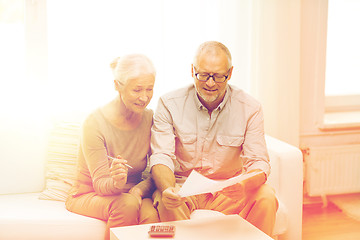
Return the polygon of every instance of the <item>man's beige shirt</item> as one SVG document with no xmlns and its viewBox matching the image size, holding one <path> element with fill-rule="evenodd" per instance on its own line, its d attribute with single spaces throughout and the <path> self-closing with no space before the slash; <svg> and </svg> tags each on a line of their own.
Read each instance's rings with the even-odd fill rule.
<svg viewBox="0 0 360 240">
<path fill-rule="evenodd" d="M 175 174 L 178 183 L 182 183 L 193 169 L 212 179 L 226 179 L 254 169 L 262 169 L 268 176 L 270 172 L 270 165 L 264 135 L 263 112 L 260 104 L 253 98 L 241 90 L 229 85 L 222 103 L 209 115 L 208 110 L 199 101 L 194 85 L 169 93 L 160 98 L 154 118 L 154 122 L 151 132 L 151 142 L 152 154 L 150 160 L 150 167 L 159 164 L 167 165 Z"/>
</svg>

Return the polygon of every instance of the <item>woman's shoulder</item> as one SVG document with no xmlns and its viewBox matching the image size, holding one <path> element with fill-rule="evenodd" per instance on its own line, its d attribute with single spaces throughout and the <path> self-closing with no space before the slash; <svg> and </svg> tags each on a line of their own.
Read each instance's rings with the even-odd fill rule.
<svg viewBox="0 0 360 240">
<path fill-rule="evenodd" d="M 143 129 L 151 128 L 151 127 L 153 123 L 153 111 L 152 109 L 148 109 L 146 108 L 143 113 L 143 116 L 142 123 L 139 127 Z"/>
<path fill-rule="evenodd" d="M 148 120 L 152 121 L 153 115 L 154 113 L 152 109 L 146 108 L 144 111 L 144 115 L 146 119 L 147 120 Z"/>
<path fill-rule="evenodd" d="M 100 124 L 101 126 L 101 122 L 105 121 L 104 120 L 104 117 L 102 113 L 100 108 L 93 110 L 85 119 L 83 123 L 83 126 L 92 127 L 94 127 Z"/>
</svg>

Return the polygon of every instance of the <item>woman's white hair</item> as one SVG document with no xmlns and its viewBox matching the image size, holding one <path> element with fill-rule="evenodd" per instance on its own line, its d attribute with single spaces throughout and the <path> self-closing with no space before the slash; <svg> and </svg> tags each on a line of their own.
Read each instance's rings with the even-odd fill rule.
<svg viewBox="0 0 360 240">
<path fill-rule="evenodd" d="M 156 72 L 155 67 L 149 58 L 144 55 L 140 54 L 131 54 L 116 58 L 111 62 L 110 66 L 112 69 L 114 77 L 120 84 L 124 86 L 130 80 L 138 77 L 142 75 L 152 74 L 155 78 Z"/>
</svg>

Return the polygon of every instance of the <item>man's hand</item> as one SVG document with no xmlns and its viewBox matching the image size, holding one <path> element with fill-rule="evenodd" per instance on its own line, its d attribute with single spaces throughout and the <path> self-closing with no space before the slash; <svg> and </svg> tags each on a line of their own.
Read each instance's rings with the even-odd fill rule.
<svg viewBox="0 0 360 240">
<path fill-rule="evenodd" d="M 225 188 L 221 191 L 219 192 L 226 196 L 234 200 L 238 200 L 242 199 L 245 194 L 246 194 L 245 191 L 244 183 L 242 182 L 240 183 L 238 183 Z"/>
<path fill-rule="evenodd" d="M 164 206 L 168 209 L 176 208 L 183 204 L 185 200 L 176 193 L 180 190 L 179 189 L 178 187 L 167 187 L 162 193 L 162 199 Z"/>
<path fill-rule="evenodd" d="M 219 192 L 226 196 L 230 198 L 235 200 L 239 200 L 250 191 L 251 191 L 259 187 L 266 182 L 266 177 L 265 173 L 260 170 L 254 170 L 247 172 L 249 173 L 257 172 L 260 174 L 257 174 L 241 182 L 225 188 L 221 191 Z"/>
</svg>

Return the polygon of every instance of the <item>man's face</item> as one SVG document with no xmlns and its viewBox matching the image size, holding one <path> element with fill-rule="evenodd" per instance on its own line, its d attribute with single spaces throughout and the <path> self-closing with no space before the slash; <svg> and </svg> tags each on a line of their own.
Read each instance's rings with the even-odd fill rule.
<svg viewBox="0 0 360 240">
<path fill-rule="evenodd" d="M 226 55 L 223 51 L 218 50 L 214 52 L 205 52 L 200 55 L 198 59 L 197 66 L 192 66 L 192 75 L 194 79 L 197 92 L 201 102 L 210 110 L 215 109 L 222 101 L 226 91 L 227 81 L 230 79 L 232 71 L 232 67 L 229 69 L 228 59 Z M 206 81 L 199 81 L 194 74 L 201 73 L 220 75 L 228 75 L 228 77 L 225 81 L 221 83 L 217 82 L 211 77 Z"/>
</svg>

